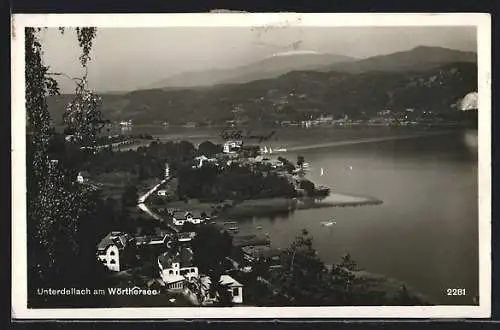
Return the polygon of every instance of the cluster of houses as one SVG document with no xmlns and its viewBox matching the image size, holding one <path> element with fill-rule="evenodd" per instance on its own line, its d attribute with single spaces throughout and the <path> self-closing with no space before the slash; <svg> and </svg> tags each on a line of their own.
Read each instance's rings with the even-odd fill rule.
<svg viewBox="0 0 500 330">
<path fill-rule="evenodd" d="M 134 267 L 137 263 L 137 253 L 142 249 L 153 247 L 158 251 L 157 263 L 158 275 L 154 282 L 159 284 L 163 291 L 170 294 L 182 294 L 190 298 L 197 305 L 209 305 L 215 303 L 219 299 L 218 294 L 210 291 L 211 281 L 210 277 L 200 273 L 198 268 L 193 262 L 193 252 L 189 246 L 189 242 L 193 239 L 195 233 L 181 233 L 174 236 L 169 233 L 163 233 L 163 235 L 135 237 L 123 232 L 111 232 L 102 239 L 97 246 L 97 259 L 112 272 L 120 272 Z M 229 275 L 224 274 L 220 276 L 219 282 L 226 287 L 232 298 L 232 303 L 239 304 L 243 303 L 243 285 Z M 175 241 L 183 243 L 173 247 Z"/>
<path fill-rule="evenodd" d="M 181 294 L 189 298 L 196 305 L 210 305 L 217 301 L 220 297 L 211 290 L 211 278 L 200 272 L 198 267 L 193 262 L 193 252 L 190 247 L 190 243 L 197 234 L 193 232 L 179 232 L 179 230 L 169 230 L 151 235 L 134 237 L 129 234 L 121 232 L 111 232 L 102 239 L 97 246 L 97 257 L 111 272 L 121 272 L 136 267 L 144 252 L 155 260 L 156 276 L 152 281 L 161 287 L 162 291 L 172 294 Z M 277 173 L 286 172 L 283 161 L 271 159 L 260 146 L 246 146 L 240 141 L 227 141 L 223 147 L 223 153 L 214 158 L 202 156 L 196 158 L 193 167 L 201 167 L 207 163 L 215 163 L 223 166 L 233 161 L 252 165 L 265 164 L 276 170 Z M 174 229 L 189 223 L 195 225 L 200 225 L 213 219 L 206 212 L 179 210 L 170 210 L 169 213 Z M 243 303 L 243 292 L 244 286 L 228 274 L 222 274 L 219 279 L 219 283 L 225 286 L 230 294 L 233 303 L 238 304 Z M 235 240 L 235 246 L 245 247 L 248 251 L 244 251 L 249 263 L 263 256 L 262 253 L 248 250 L 250 246 L 267 245 L 268 239 L 263 243 L 259 241 L 258 237 L 252 240 L 246 239 L 241 242 Z M 88 180 L 88 174 L 80 172 L 76 181 L 82 183 Z M 166 190 L 156 190 L 157 195 L 164 196 L 168 194 Z M 165 170 L 165 177 L 170 178 L 170 169 L 167 163 Z M 272 263 L 276 263 L 275 256 L 264 256 Z M 237 267 L 232 269 L 245 269 Z"/>
</svg>

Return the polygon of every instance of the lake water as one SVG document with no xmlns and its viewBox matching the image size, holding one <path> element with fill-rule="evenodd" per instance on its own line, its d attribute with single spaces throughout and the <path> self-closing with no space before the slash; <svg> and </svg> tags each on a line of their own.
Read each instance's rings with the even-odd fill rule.
<svg viewBox="0 0 500 330">
<path fill-rule="evenodd" d="M 349 252 L 361 268 L 406 282 L 413 288 L 442 304 L 471 304 L 474 296 L 478 295 L 478 243 L 477 132 L 459 132 L 446 135 L 351 145 L 340 147 L 301 150 L 300 154 L 311 164 L 310 180 L 331 187 L 333 191 L 372 196 L 382 200 L 383 204 L 375 206 L 299 210 L 288 216 L 274 219 L 256 218 L 247 221 L 243 226 L 260 226 L 271 235 L 273 246 L 286 248 L 303 227 L 314 237 L 314 245 L 326 263 L 336 263 L 344 253 Z M 446 288 L 465 288 L 468 296 L 456 298 L 446 296 Z M 336 218 L 336 226 L 322 227 L 320 222 Z M 287 153 L 287 157 L 296 158 L 297 154 Z M 319 174 L 324 168 L 324 176 Z"/>
<path fill-rule="evenodd" d="M 299 153 L 312 165 L 308 177 L 317 184 L 325 184 L 337 192 L 371 196 L 383 200 L 383 204 L 372 206 L 299 210 L 287 216 L 277 217 L 256 217 L 241 221 L 240 229 L 260 227 L 271 235 L 273 247 L 287 248 L 303 227 L 313 236 L 315 248 L 326 263 L 338 262 L 343 254 L 349 252 L 361 268 L 406 282 L 411 287 L 429 297 L 438 304 L 472 304 L 473 298 L 478 295 L 478 242 L 477 131 L 456 131 L 444 135 L 308 149 L 284 153 L 285 157 L 295 160 Z M 361 136 L 365 138 L 402 134 L 397 131 L 385 129 L 345 130 L 331 130 L 284 130 L 277 133 L 278 139 L 267 142 L 275 147 L 294 147 L 350 139 Z M 177 138 L 185 138 L 196 143 L 214 137 L 213 133 L 196 130 L 178 132 Z M 466 288 L 466 297 L 446 296 L 447 288 Z M 324 228 L 320 223 L 334 218 L 337 224 Z M 324 168 L 324 176 L 319 174 Z"/>
</svg>

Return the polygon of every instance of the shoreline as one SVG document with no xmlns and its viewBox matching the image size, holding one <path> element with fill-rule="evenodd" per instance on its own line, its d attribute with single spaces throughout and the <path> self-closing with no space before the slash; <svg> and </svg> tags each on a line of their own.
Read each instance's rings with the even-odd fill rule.
<svg viewBox="0 0 500 330">
<path fill-rule="evenodd" d="M 319 208 L 348 207 L 374 206 L 383 204 L 382 200 L 370 196 L 356 195 L 352 194 L 335 192 L 324 198 L 302 197 L 304 198 L 287 198 L 283 197 L 256 199 L 249 199 L 234 205 L 229 201 L 225 201 L 225 204 L 232 205 L 219 214 L 219 220 L 231 220 L 232 218 L 263 217 L 279 214 L 287 214 L 299 210 L 305 210 Z M 209 212 L 211 203 L 201 202 L 196 200 L 186 203 L 169 203 L 168 207 L 173 207 L 184 208 L 187 210 L 198 210 L 202 209 Z"/>
<path fill-rule="evenodd" d="M 444 135 L 453 133 L 455 131 L 441 131 L 439 132 L 431 132 L 421 133 L 403 136 L 390 136 L 375 138 L 377 137 L 367 138 L 363 138 L 347 140 L 341 141 L 329 142 L 299 146 L 287 148 L 287 151 L 282 153 L 284 153 L 307 150 L 314 149 L 345 146 L 367 143 L 375 143 L 388 141 L 408 139 L 426 137 L 431 136 Z"/>
<path fill-rule="evenodd" d="M 336 141 L 301 145 L 292 146 L 288 147 L 284 146 L 286 151 L 275 152 L 278 154 L 286 154 L 290 152 L 294 152 L 315 149 L 325 148 L 346 146 L 367 143 L 374 143 L 407 139 L 444 135 L 456 132 L 456 130 L 451 130 L 430 131 L 426 131 L 410 134 L 408 132 L 402 133 L 406 135 L 391 135 L 379 137 L 365 137 L 341 139 Z M 189 139 L 213 141 L 217 142 L 221 140 L 220 136 L 217 134 L 194 134 L 186 135 L 181 133 L 173 134 L 164 133 L 166 134 L 153 134 L 153 140 L 139 141 L 130 145 L 122 145 L 115 147 L 115 151 L 122 151 L 135 150 L 140 147 L 147 146 L 154 141 L 158 141 L 162 143 L 186 140 L 191 140 Z"/>
</svg>

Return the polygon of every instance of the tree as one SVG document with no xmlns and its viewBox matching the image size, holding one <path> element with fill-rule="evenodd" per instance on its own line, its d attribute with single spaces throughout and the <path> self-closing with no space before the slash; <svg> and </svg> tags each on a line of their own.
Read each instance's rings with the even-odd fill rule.
<svg viewBox="0 0 500 330">
<path fill-rule="evenodd" d="M 185 222 L 181 228 L 180 231 L 183 232 L 196 232 L 196 225 L 190 222 Z"/>
<path fill-rule="evenodd" d="M 224 271 L 224 262 L 231 254 L 233 245 L 231 236 L 225 231 L 221 233 L 216 226 L 204 224 L 197 227 L 196 235 L 192 241 L 193 257 L 193 261 L 198 267 L 201 272 L 206 274 L 210 277 L 211 283 L 210 291 L 214 296 L 217 292 L 220 304 L 229 305 L 228 291 L 228 287 L 220 283 L 220 278 Z"/>
<path fill-rule="evenodd" d="M 220 145 L 217 145 L 210 141 L 203 141 L 198 147 L 198 154 L 203 155 L 204 155 L 210 158 L 215 156 L 217 154 L 222 152 L 222 149 Z"/>
<path fill-rule="evenodd" d="M 97 229 L 98 217 L 95 213 L 99 194 L 88 186 L 78 185 L 59 167 L 51 166 L 49 155 L 50 140 L 53 134 L 46 100 L 46 96 L 58 94 L 57 82 L 42 62 L 42 46 L 37 35 L 40 29 L 25 28 L 25 71 L 27 126 L 27 192 L 28 262 L 28 305 L 33 306 L 49 303 L 53 305 L 60 303 L 64 298 L 63 306 L 77 305 L 82 303 L 96 305 L 92 298 L 82 299 L 35 296 L 36 287 L 69 287 L 73 286 L 102 287 L 104 276 L 102 266 L 95 257 L 95 247 L 99 233 Z M 78 83 L 74 100 L 68 110 L 68 118 L 75 118 L 79 116 L 89 127 L 84 127 L 72 120 L 70 130 L 78 137 L 85 136 L 91 142 L 99 130 L 92 128 L 98 124 L 94 120 L 99 117 L 98 100 L 86 87 L 86 73 L 82 79 L 75 79 Z M 89 56 L 92 40 L 95 35 L 95 28 L 77 28 L 76 32 L 82 51 L 80 62 L 85 70 Z M 98 305 L 106 300 L 99 298 Z M 56 148 L 58 153 L 65 152 L 61 149 Z M 83 117 L 81 109 L 85 109 Z M 80 115 L 72 115 L 80 111 Z"/>
<path fill-rule="evenodd" d="M 278 159 L 278 161 L 282 162 L 284 167 L 287 171 L 287 172 L 291 174 L 295 170 L 295 166 L 292 162 L 287 159 L 283 157 L 279 156 Z"/>
<path fill-rule="evenodd" d="M 347 253 L 342 257 L 340 265 L 339 266 L 343 267 L 350 271 L 356 271 L 357 269 L 357 265 L 355 261 L 354 261 L 349 253 Z"/>
<path fill-rule="evenodd" d="M 313 196 L 315 193 L 315 185 L 313 182 L 304 179 L 300 181 L 300 188 L 305 190 L 306 194 L 309 196 Z"/>
<path fill-rule="evenodd" d="M 299 155 L 297 158 L 297 166 L 301 167 L 303 166 L 305 162 L 305 158 L 304 157 Z"/>
</svg>

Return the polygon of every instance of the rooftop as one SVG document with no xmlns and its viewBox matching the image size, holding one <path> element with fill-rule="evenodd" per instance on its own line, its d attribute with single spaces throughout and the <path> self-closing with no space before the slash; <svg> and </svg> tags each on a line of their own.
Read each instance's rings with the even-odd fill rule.
<svg viewBox="0 0 500 330">
<path fill-rule="evenodd" d="M 185 280 L 185 277 L 181 275 L 166 275 L 163 277 L 163 281 L 167 284 L 168 284 Z"/>
<path fill-rule="evenodd" d="M 178 253 L 174 254 L 170 253 L 172 252 L 167 252 L 163 254 L 158 257 L 158 262 L 162 265 L 162 269 L 171 268 L 172 263 L 179 263 L 181 268 L 186 267 L 190 267 L 193 265 L 192 262 L 193 255 L 190 249 L 184 248 Z"/>
<path fill-rule="evenodd" d="M 134 238 L 129 235 L 129 234 L 121 232 L 112 232 L 107 235 L 98 243 L 97 248 L 100 250 L 104 250 L 108 248 L 108 246 L 113 245 L 117 246 L 120 250 L 124 249 Z"/>
<path fill-rule="evenodd" d="M 235 286 L 244 286 L 229 275 L 221 275 L 220 280 L 221 284 L 224 285 L 229 285 L 234 287 Z"/>
<path fill-rule="evenodd" d="M 242 287 L 244 286 L 229 275 L 225 275 L 221 275 L 220 280 L 219 280 L 222 285 L 227 285 L 233 287 Z M 211 281 L 210 277 L 206 276 L 205 276 L 201 278 L 202 285 L 206 287 L 210 287 Z"/>
</svg>

